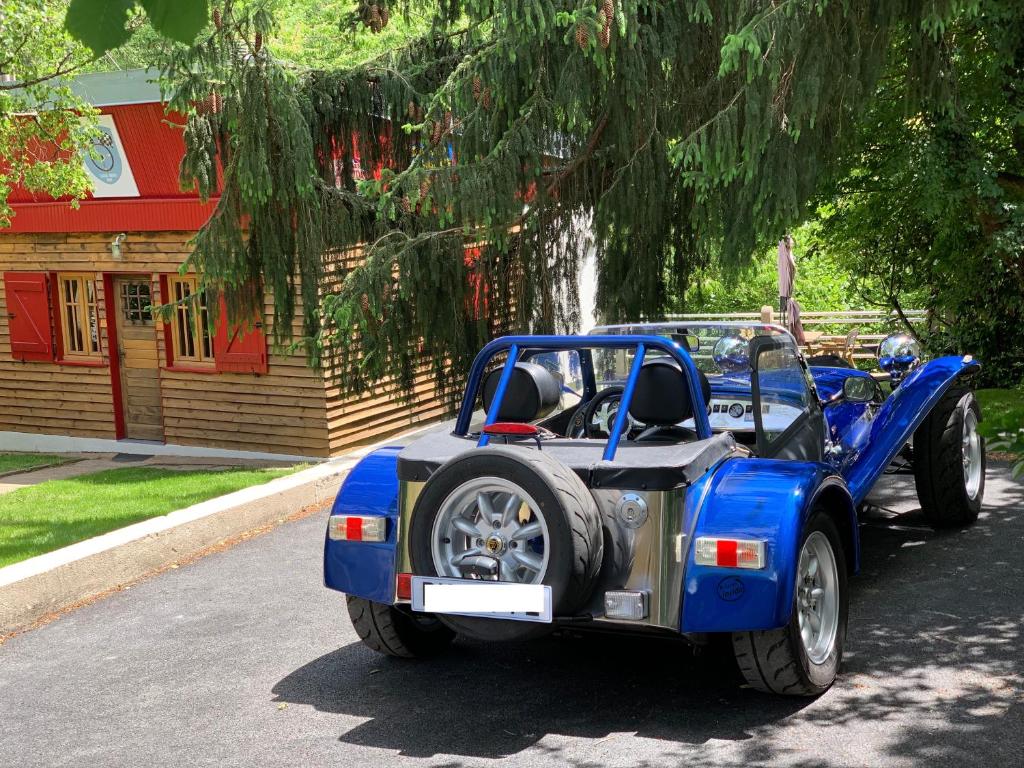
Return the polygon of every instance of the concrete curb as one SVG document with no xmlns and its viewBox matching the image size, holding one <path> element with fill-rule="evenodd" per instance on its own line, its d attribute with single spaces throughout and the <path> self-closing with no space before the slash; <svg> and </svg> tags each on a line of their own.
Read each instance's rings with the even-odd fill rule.
<svg viewBox="0 0 1024 768">
<path fill-rule="evenodd" d="M 361 457 L 378 447 L 437 426 L 432 424 L 293 474 L 153 518 L 0 569 L 0 637 L 25 629 L 41 618 L 108 591 L 127 585 L 153 572 L 200 553 L 221 542 L 316 505 L 326 504 L 335 496 L 345 476 Z"/>
</svg>

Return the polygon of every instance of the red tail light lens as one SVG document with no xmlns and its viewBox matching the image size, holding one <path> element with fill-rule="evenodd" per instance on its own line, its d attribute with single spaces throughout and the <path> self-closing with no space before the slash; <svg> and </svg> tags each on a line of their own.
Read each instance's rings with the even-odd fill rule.
<svg viewBox="0 0 1024 768">
<path fill-rule="evenodd" d="M 331 540 L 345 541 L 382 542 L 386 540 L 387 518 L 376 516 L 333 515 L 329 518 L 328 535 Z"/>
<path fill-rule="evenodd" d="M 756 540 L 727 539 L 708 537 L 699 537 L 695 543 L 694 555 L 695 563 L 699 565 L 751 569 L 762 569 L 766 563 L 766 549 L 765 542 Z"/>
</svg>

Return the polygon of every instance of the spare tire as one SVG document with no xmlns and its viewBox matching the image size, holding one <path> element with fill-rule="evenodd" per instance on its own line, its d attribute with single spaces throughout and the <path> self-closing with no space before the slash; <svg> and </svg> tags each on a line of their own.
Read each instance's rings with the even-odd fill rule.
<svg viewBox="0 0 1024 768">
<path fill-rule="evenodd" d="M 409 543 L 412 564 L 415 574 L 459 578 L 484 578 L 516 583 L 543 584 L 551 586 L 553 613 L 570 616 L 580 609 L 590 595 L 602 564 L 603 544 L 600 516 L 595 500 L 582 480 L 568 467 L 539 449 L 513 446 L 475 448 L 451 459 L 432 474 L 416 501 L 410 522 Z M 550 630 L 550 625 L 519 621 L 445 615 L 439 618 L 458 633 L 483 640 L 506 641 L 528 639 Z"/>
</svg>

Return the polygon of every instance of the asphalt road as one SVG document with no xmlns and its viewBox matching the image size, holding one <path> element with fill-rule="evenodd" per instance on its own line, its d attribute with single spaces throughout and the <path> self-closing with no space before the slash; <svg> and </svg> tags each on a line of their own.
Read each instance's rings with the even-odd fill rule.
<svg viewBox="0 0 1024 768">
<path fill-rule="evenodd" d="M 840 683 L 816 701 L 773 698 L 740 687 L 728 657 L 713 651 L 696 658 L 673 641 L 556 638 L 520 646 L 488 646 L 459 642 L 448 656 L 425 664 L 378 658 L 359 644 L 345 614 L 343 596 L 321 588 L 320 563 L 324 519 L 309 518 L 154 578 L 0 646 L 0 766 L 446 766 L 710 766 L 714 765 L 861 766 L 1024 766 L 1024 485 L 1009 481 L 1005 467 L 989 471 L 985 510 L 979 523 L 966 531 L 935 533 L 922 524 L 908 476 L 888 477 L 862 530 L 865 567 L 853 587 L 847 658 Z"/>
</svg>

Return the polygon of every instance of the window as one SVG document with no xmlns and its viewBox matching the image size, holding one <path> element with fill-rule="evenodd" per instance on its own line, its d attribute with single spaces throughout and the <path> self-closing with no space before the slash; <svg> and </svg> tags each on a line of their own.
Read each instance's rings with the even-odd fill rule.
<svg viewBox="0 0 1024 768">
<path fill-rule="evenodd" d="M 150 282 L 121 282 L 121 303 L 122 315 L 124 322 L 134 325 L 150 325 L 153 321 L 150 309 L 152 302 Z"/>
<path fill-rule="evenodd" d="M 209 318 L 205 294 L 198 291 L 196 278 L 192 276 L 170 276 L 168 282 L 170 299 L 174 306 L 172 326 L 173 354 L 175 362 L 204 363 L 213 363 L 214 359 L 213 345 L 209 327 Z"/>
<path fill-rule="evenodd" d="M 58 277 L 58 300 L 57 304 L 61 325 L 64 357 L 99 357 L 100 350 L 96 284 L 92 275 L 70 274 L 60 273 Z"/>
</svg>

